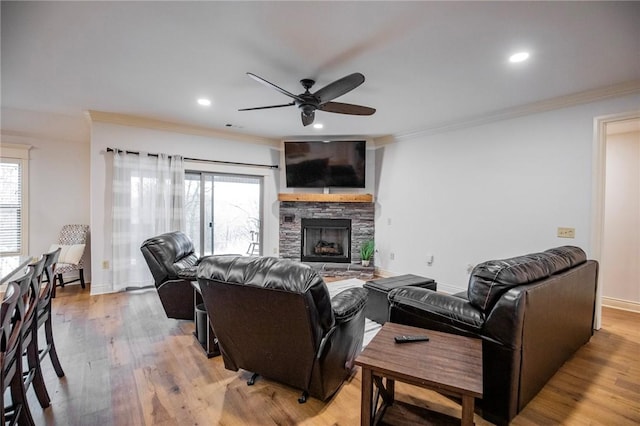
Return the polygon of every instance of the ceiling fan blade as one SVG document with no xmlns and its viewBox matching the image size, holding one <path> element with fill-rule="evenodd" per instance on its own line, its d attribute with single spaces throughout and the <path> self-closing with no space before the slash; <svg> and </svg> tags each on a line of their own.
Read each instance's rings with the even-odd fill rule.
<svg viewBox="0 0 640 426">
<path fill-rule="evenodd" d="M 240 109 L 237 111 L 242 111 L 259 110 L 264 109 L 277 108 L 291 106 L 295 105 L 295 103 L 294 102 L 290 102 L 292 103 L 278 105 L 266 106 L 260 107 L 246 108 Z"/>
<path fill-rule="evenodd" d="M 319 109 L 326 112 L 354 115 L 371 115 L 375 113 L 376 109 L 364 106 L 344 103 L 332 102 L 327 103 L 319 106 L 318 110 Z"/>
<path fill-rule="evenodd" d="M 309 114 L 308 115 L 303 112 L 301 112 L 301 116 L 303 125 L 306 126 L 307 126 L 313 123 L 315 116 L 315 112 L 312 112 Z"/>
<path fill-rule="evenodd" d="M 257 81 L 280 92 L 281 93 L 294 99 L 301 101 L 304 101 L 300 97 L 289 92 L 270 82 L 252 73 L 247 72 L 247 75 Z"/>
<path fill-rule="evenodd" d="M 360 73 L 354 73 L 333 82 L 315 92 L 314 96 L 318 98 L 320 105 L 324 104 L 352 90 L 360 85 L 365 81 L 365 77 Z"/>
</svg>

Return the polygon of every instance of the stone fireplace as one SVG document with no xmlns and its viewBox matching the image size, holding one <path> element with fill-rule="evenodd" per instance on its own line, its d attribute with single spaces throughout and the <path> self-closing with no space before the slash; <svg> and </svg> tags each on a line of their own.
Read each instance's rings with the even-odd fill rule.
<svg viewBox="0 0 640 426">
<path fill-rule="evenodd" d="M 368 279 L 373 277 L 375 258 L 369 267 L 361 266 L 360 249 L 363 243 L 374 238 L 374 206 L 370 194 L 363 202 L 361 198 L 354 198 L 359 201 L 344 201 L 344 197 L 340 197 L 332 194 L 280 194 L 280 218 L 279 245 L 280 257 L 304 262 L 316 269 L 323 275 Z"/>
</svg>

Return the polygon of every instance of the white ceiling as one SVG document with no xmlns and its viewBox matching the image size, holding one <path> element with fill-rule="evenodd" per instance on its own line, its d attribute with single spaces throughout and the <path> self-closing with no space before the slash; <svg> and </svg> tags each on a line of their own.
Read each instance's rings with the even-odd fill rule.
<svg viewBox="0 0 640 426">
<path fill-rule="evenodd" d="M 640 87 L 640 2 L 267 2 L 2 2 L 2 107 L 76 115 L 88 110 L 112 112 L 273 138 L 316 135 L 357 135 L 361 136 L 404 135 L 462 122 L 472 121 L 531 104 L 577 93 L 625 83 Z M 240 108 L 288 103 L 291 99 L 250 79 L 245 72 L 253 72 L 292 93 L 304 92 L 298 81 L 310 77 L 317 81 L 312 92 L 345 75 L 361 71 L 366 77 L 364 84 L 335 101 L 359 104 L 378 109 L 374 116 L 364 117 L 317 112 L 315 119 L 326 127 L 321 131 L 303 127 L 296 107 L 244 112 L 236 111 Z M 509 64 L 509 54 L 526 49 L 532 54 L 527 63 Z M 197 106 L 196 98 L 205 96 L 213 100 L 210 108 Z"/>
</svg>

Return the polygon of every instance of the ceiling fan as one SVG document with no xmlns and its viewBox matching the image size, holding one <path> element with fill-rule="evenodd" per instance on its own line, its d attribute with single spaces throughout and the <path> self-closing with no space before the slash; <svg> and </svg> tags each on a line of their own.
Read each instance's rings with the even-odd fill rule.
<svg viewBox="0 0 640 426">
<path fill-rule="evenodd" d="M 332 102 L 332 100 L 343 95 L 359 86 L 364 82 L 365 78 L 361 73 L 354 73 L 337 80 L 320 89 L 314 93 L 310 93 L 309 89 L 315 84 L 315 81 L 310 79 L 302 79 L 300 82 L 305 90 L 303 94 L 295 95 L 260 77 L 252 73 L 247 73 L 250 77 L 259 82 L 278 91 L 283 94 L 293 99 L 292 103 L 259 107 L 239 109 L 239 111 L 245 111 L 285 107 L 296 105 L 301 111 L 301 117 L 303 125 L 307 126 L 313 123 L 316 110 L 335 113 L 354 115 L 371 115 L 375 113 L 375 109 L 369 107 L 344 103 Z"/>
</svg>

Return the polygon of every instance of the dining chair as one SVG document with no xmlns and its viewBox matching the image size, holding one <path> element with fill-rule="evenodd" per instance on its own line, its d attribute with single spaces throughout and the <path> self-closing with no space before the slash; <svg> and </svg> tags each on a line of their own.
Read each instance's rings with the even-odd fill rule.
<svg viewBox="0 0 640 426">
<path fill-rule="evenodd" d="M 38 308 L 41 296 L 41 288 L 43 273 L 46 259 L 43 255 L 40 259 L 28 265 L 29 269 L 32 273 L 32 277 L 28 287 L 23 295 L 23 300 L 25 308 L 25 312 L 24 319 L 22 323 L 22 345 L 23 355 L 26 355 L 27 363 L 23 365 L 23 376 L 25 391 L 26 393 L 32 384 L 37 397 L 42 408 L 47 408 L 50 404 L 50 400 L 43 377 L 38 352 L 38 333 L 37 318 Z"/>
<path fill-rule="evenodd" d="M 22 373 L 22 321 L 24 317 L 24 307 L 22 301 L 21 288 L 29 285 L 32 278 L 32 270 L 11 282 L 7 286 L 0 309 L 0 390 L 3 394 L 3 408 L 0 412 L 0 424 L 5 425 L 7 421 L 12 425 L 16 424 L 35 425 L 33 418 L 30 411 L 25 391 Z M 6 389 L 10 389 L 10 404 L 6 404 Z"/>
<path fill-rule="evenodd" d="M 61 249 L 59 248 L 44 255 L 44 273 L 46 280 L 41 290 L 37 313 L 37 327 L 38 331 L 43 325 L 45 328 L 45 343 L 44 347 L 39 347 L 38 351 L 40 363 L 48 353 L 55 371 L 58 377 L 64 377 L 65 374 L 59 361 L 53 336 L 52 315 L 52 297 L 54 286 L 53 272 L 59 257 Z"/>
<path fill-rule="evenodd" d="M 89 225 L 73 224 L 63 225 L 59 235 L 58 244 L 52 246 L 52 250 L 57 247 L 61 247 L 64 253 L 60 257 L 54 271 L 54 278 L 58 278 L 56 286 L 64 287 L 65 284 L 80 281 L 82 289 L 85 289 L 84 272 L 84 257 L 89 229 Z M 73 271 L 78 271 L 78 278 L 66 281 L 64 279 L 63 274 Z M 55 285 L 52 292 L 52 297 L 56 297 Z"/>
</svg>

